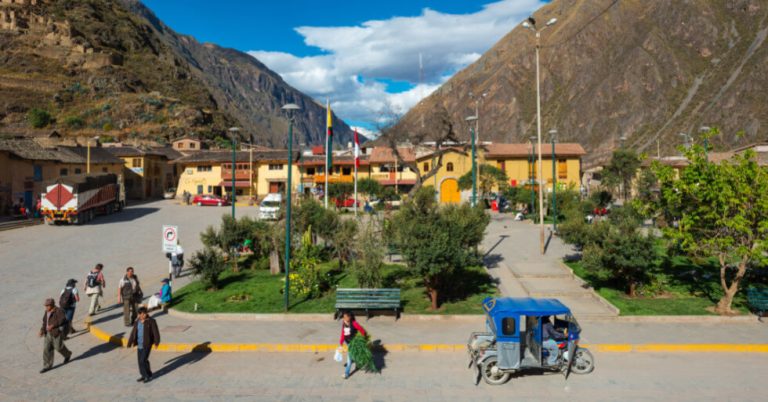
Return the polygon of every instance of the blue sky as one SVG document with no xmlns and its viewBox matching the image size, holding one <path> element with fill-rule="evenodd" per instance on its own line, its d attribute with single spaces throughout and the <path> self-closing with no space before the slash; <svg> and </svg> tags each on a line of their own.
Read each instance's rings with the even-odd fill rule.
<svg viewBox="0 0 768 402">
<path fill-rule="evenodd" d="M 209 0 L 144 0 L 145 4 L 157 14 L 165 23 L 178 32 L 191 35 L 203 42 L 211 42 L 250 53 L 279 74 L 291 85 L 323 102 L 328 97 L 336 113 L 351 125 L 374 130 L 384 111 L 403 113 L 459 70 L 474 61 L 526 16 L 544 4 L 541 0 L 472 1 L 458 0 L 429 1 L 417 0 L 361 1 L 252 0 L 223 0 L 213 3 Z M 419 53 L 423 64 L 423 81 L 419 86 Z"/>
</svg>

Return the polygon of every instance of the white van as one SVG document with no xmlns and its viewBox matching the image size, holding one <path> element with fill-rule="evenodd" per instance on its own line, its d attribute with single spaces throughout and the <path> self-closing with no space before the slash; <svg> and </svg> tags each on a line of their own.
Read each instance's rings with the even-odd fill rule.
<svg viewBox="0 0 768 402">
<path fill-rule="evenodd" d="M 262 200 L 259 206 L 259 218 L 263 220 L 276 220 L 279 218 L 281 205 L 282 205 L 282 194 L 278 193 L 270 193 Z"/>
</svg>

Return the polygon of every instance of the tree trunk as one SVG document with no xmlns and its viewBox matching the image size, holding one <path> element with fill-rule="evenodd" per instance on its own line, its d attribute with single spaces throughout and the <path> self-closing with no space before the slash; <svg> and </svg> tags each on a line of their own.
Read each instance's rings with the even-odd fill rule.
<svg viewBox="0 0 768 402">
<path fill-rule="evenodd" d="M 715 308 L 715 312 L 721 315 L 733 315 L 737 313 L 731 309 L 732 305 L 733 299 L 738 290 L 740 283 L 746 272 L 748 260 L 743 257 L 738 266 L 736 275 L 729 285 L 726 278 L 728 266 L 722 258 L 721 259 L 720 279 L 724 294 L 722 298 L 718 302 Z"/>
<path fill-rule="evenodd" d="M 236 252 L 235 255 L 232 257 L 233 261 L 233 271 L 234 273 L 238 273 L 239 272 L 238 261 L 238 256 Z"/>
<path fill-rule="evenodd" d="M 637 293 L 637 282 L 631 281 L 629 284 L 628 293 L 629 297 L 633 297 L 632 298 L 636 297 Z"/>
<path fill-rule="evenodd" d="M 436 311 L 439 307 L 438 306 L 438 290 L 433 288 L 429 288 L 428 291 L 430 296 L 431 302 L 431 309 Z"/>
<path fill-rule="evenodd" d="M 272 250 L 269 255 L 270 270 L 270 274 L 274 275 L 278 275 L 281 271 L 280 266 L 280 262 L 279 255 L 276 250 Z"/>
</svg>

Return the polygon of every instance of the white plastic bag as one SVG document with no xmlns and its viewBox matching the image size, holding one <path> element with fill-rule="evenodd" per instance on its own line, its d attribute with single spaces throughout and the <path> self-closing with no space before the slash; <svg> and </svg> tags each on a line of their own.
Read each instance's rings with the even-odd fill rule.
<svg viewBox="0 0 768 402">
<path fill-rule="evenodd" d="M 335 352 L 334 359 L 337 362 L 341 363 L 343 360 L 343 352 L 342 348 L 337 348 Z"/>
</svg>

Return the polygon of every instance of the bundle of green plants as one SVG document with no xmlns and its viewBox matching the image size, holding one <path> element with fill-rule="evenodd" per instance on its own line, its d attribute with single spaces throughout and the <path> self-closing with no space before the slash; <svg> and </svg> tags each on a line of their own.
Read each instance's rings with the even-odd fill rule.
<svg viewBox="0 0 768 402">
<path fill-rule="evenodd" d="M 350 342 L 348 348 L 348 352 L 357 367 L 367 372 L 377 373 L 378 370 L 375 364 L 369 340 L 369 335 L 364 336 L 358 333 Z"/>
</svg>

